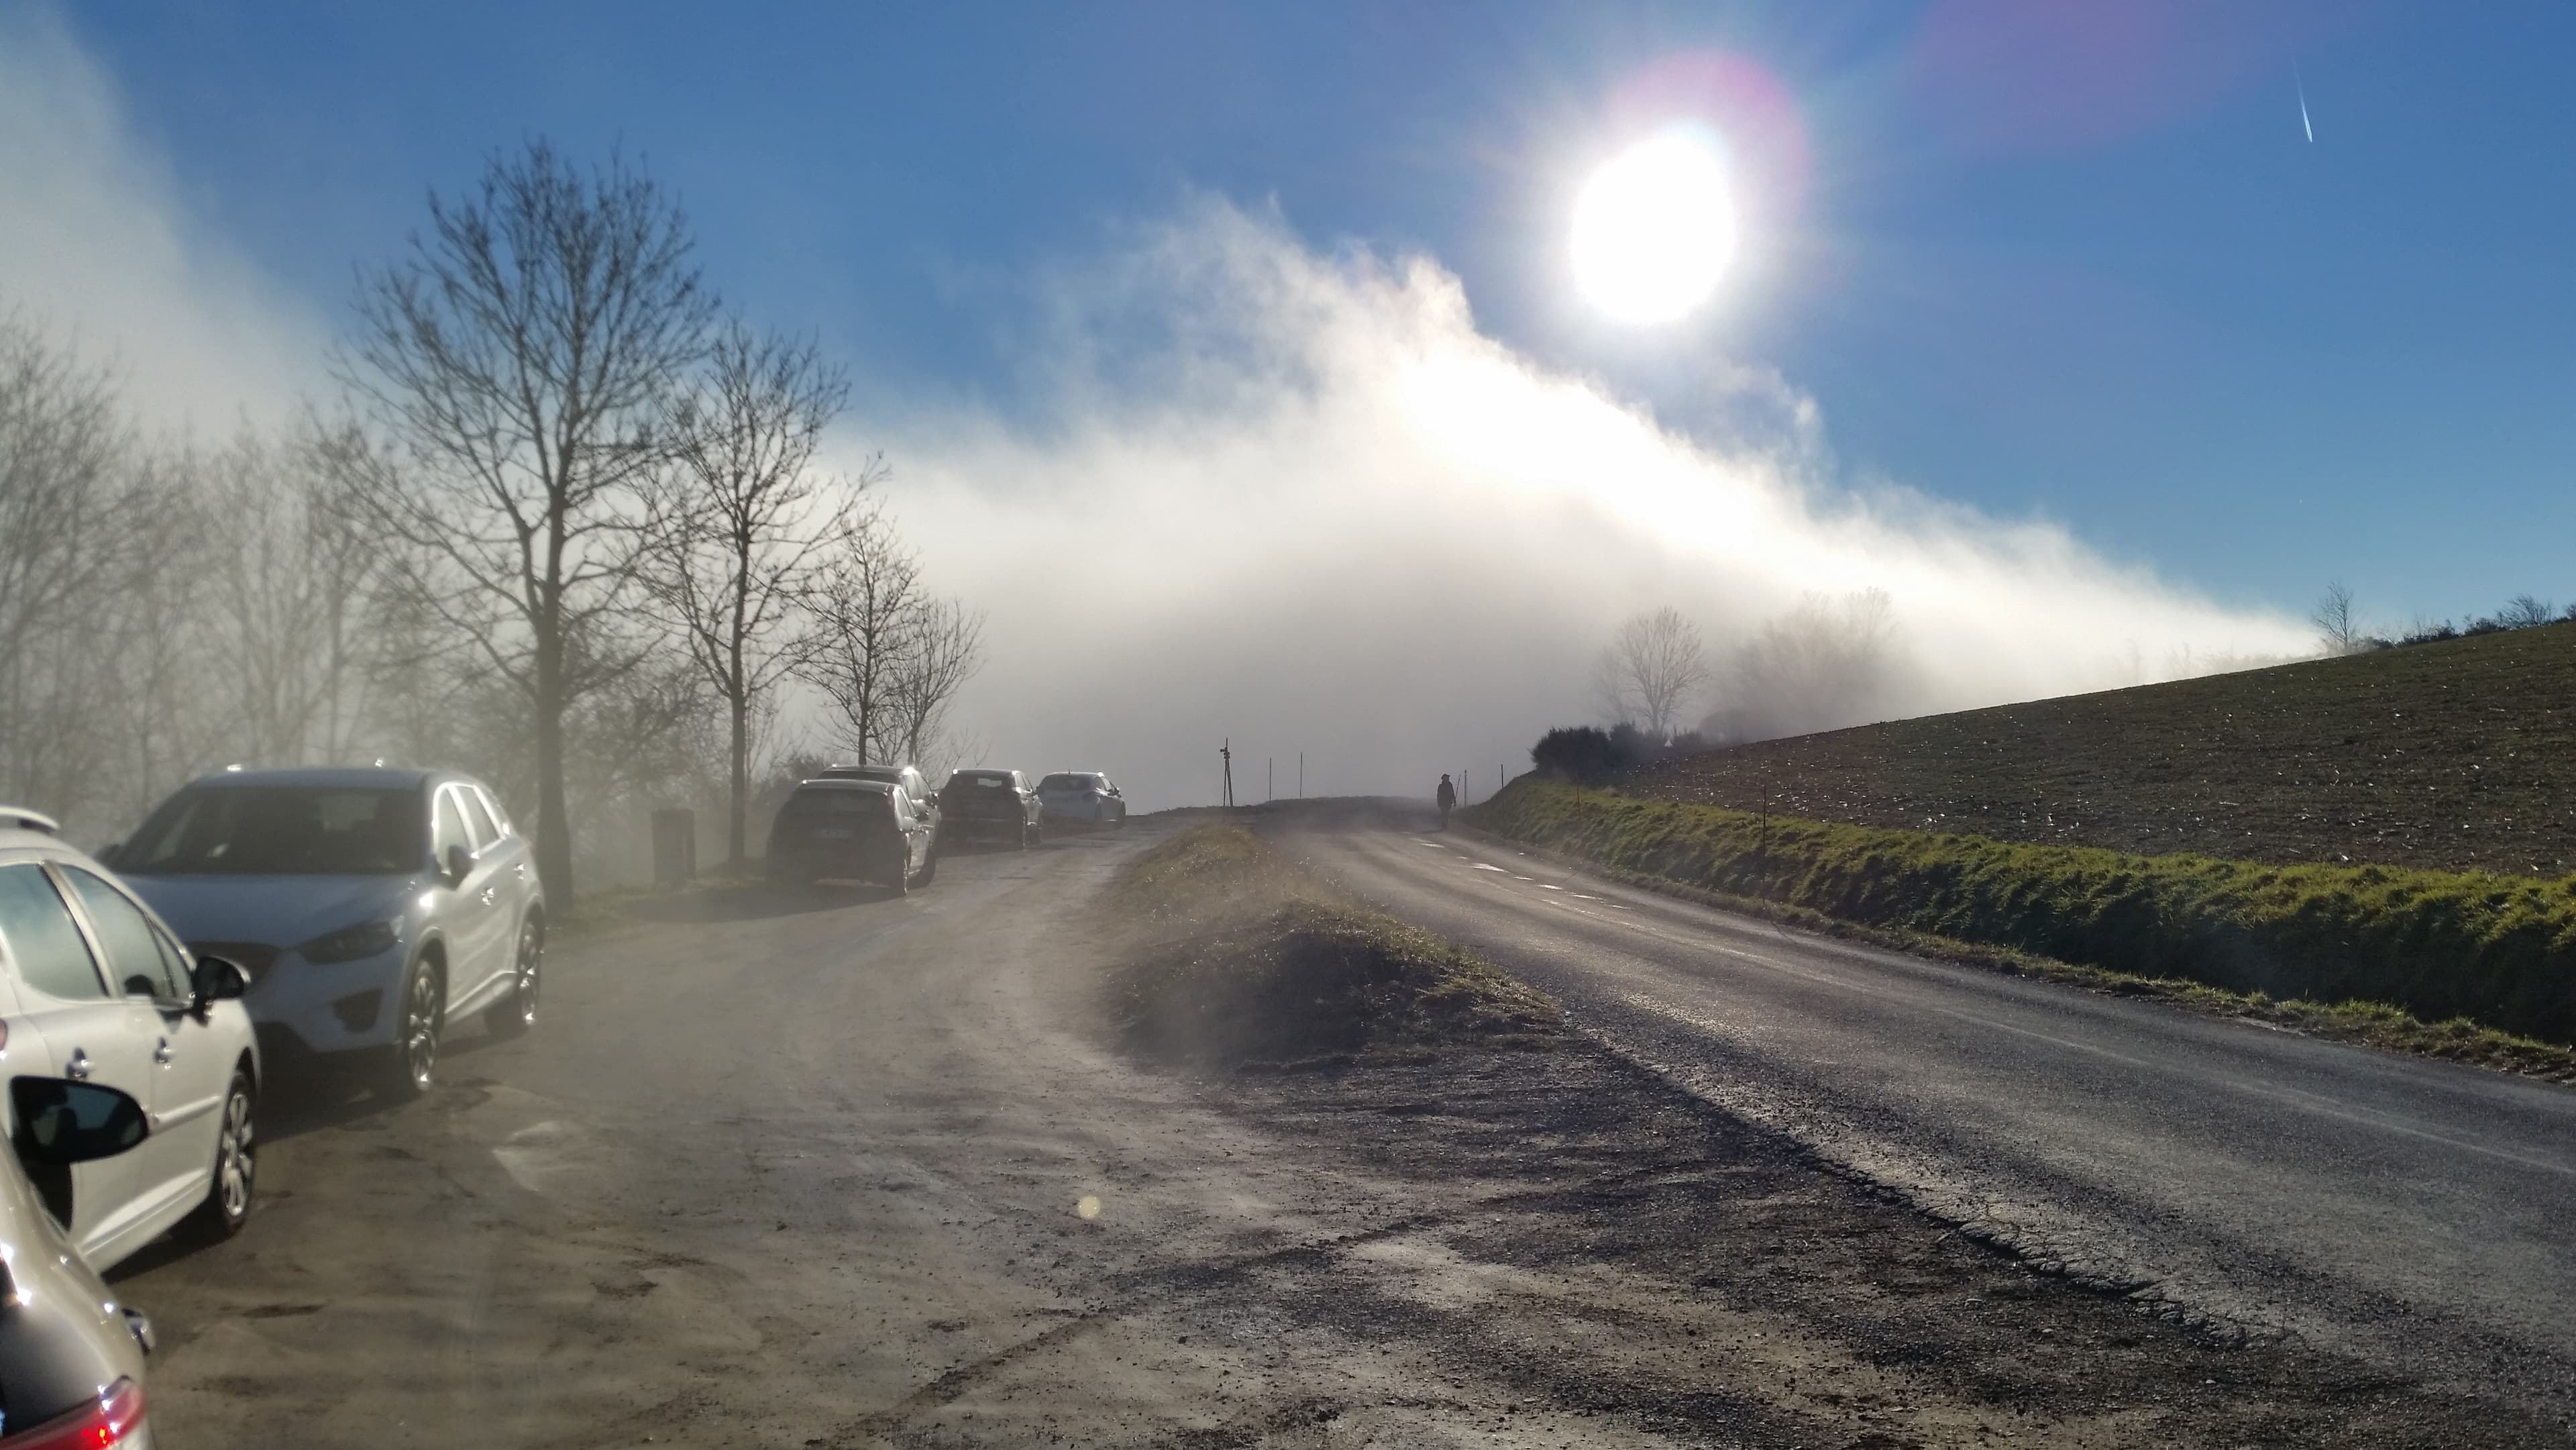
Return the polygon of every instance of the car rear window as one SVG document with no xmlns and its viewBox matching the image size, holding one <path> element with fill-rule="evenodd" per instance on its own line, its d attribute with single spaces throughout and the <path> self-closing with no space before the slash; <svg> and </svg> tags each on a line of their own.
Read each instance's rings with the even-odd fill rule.
<svg viewBox="0 0 2576 1450">
<path fill-rule="evenodd" d="M 1040 783 L 1040 790 L 1078 790 L 1090 788 L 1091 783 L 1087 777 L 1062 773 L 1046 776 Z"/>
<path fill-rule="evenodd" d="M 0 867 L 0 935 L 22 982 L 53 998 L 76 1001 L 96 1000 L 109 996 L 88 947 L 64 901 L 47 875 L 34 864 Z"/>
<path fill-rule="evenodd" d="M 871 811 L 883 812 L 889 808 L 890 793 L 852 790 L 816 790 L 797 792 L 789 798 L 784 809 L 794 814 L 856 813 Z"/>
</svg>

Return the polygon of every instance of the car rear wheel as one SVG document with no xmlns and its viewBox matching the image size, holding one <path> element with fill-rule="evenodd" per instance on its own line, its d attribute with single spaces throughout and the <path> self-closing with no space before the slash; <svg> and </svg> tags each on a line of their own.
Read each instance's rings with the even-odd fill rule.
<svg viewBox="0 0 2576 1450">
<path fill-rule="evenodd" d="M 255 1088 L 247 1072 L 236 1070 L 227 1090 L 207 1196 L 179 1226 L 176 1234 L 185 1242 L 200 1244 L 218 1242 L 236 1235 L 246 1223 L 253 1201 L 256 1177 Z"/>
<path fill-rule="evenodd" d="M 486 1013 L 487 1026 L 495 1037 L 510 1038 L 522 1035 L 535 1025 L 542 991 L 543 932 L 539 922 L 532 918 L 523 924 L 519 940 L 514 983 L 509 993 Z"/>
<path fill-rule="evenodd" d="M 444 1026 L 444 994 L 442 978 L 435 963 L 426 961 L 417 964 L 404 993 L 401 1024 L 381 1074 L 380 1087 L 384 1095 L 401 1102 L 424 1096 L 434 1085 Z"/>
<path fill-rule="evenodd" d="M 923 866 L 916 879 L 916 885 L 926 886 L 932 883 L 935 878 L 938 861 L 938 854 L 935 844 L 925 855 Z"/>
</svg>

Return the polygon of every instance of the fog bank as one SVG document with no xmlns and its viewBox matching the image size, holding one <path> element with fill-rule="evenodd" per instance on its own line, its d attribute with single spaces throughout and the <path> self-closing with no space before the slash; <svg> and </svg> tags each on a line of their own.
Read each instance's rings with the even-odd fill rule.
<svg viewBox="0 0 2576 1450">
<path fill-rule="evenodd" d="M 2208 668 L 2213 659 L 2310 651 L 2307 627 L 2285 617 L 2228 610 L 2041 523 L 2001 521 L 1896 488 L 1854 494 L 1828 477 L 1817 406 L 1760 368 L 1725 368 L 1699 437 L 1679 434 L 1593 380 L 1541 367 L 1478 332 L 1459 280 L 1428 258 L 1316 251 L 1278 218 L 1207 200 L 1043 289 L 1028 354 L 1045 407 L 1011 418 L 977 406 L 858 419 L 850 446 L 883 447 L 898 473 L 890 497 L 938 579 L 990 611 L 990 661 L 959 711 L 989 764 L 1108 769 L 1144 809 L 1213 799 L 1221 739 L 1235 742 L 1237 797 L 1259 798 L 1270 757 L 1287 795 L 1302 750 L 1308 793 L 1427 792 L 1442 770 L 1463 770 L 1480 798 L 1547 725 L 1597 719 L 1591 665 L 1619 620 L 1667 602 L 1694 618 L 1722 653 L 1810 595 L 1883 589 L 1891 601 L 1902 688 L 1873 709 L 1903 715 L 2124 685 Z M 1690 712 L 1736 705 L 1717 688 Z"/>
</svg>

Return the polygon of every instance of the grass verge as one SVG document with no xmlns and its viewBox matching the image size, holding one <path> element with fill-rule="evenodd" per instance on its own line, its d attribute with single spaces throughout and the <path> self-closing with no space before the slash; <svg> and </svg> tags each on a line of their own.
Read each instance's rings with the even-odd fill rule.
<svg viewBox="0 0 2576 1450">
<path fill-rule="evenodd" d="M 2576 1083 L 2576 1053 L 2566 1043 L 2576 985 L 2576 884 L 2380 868 L 2278 867 L 2186 857 L 2160 858 L 1817 823 L 1617 795 L 1529 777 L 1466 814 L 1473 826 L 1599 867 L 1615 878 L 1845 938 L 2374 1045 Z"/>
<path fill-rule="evenodd" d="M 1354 903 L 1241 827 L 1213 824 L 1190 828 L 1128 862 L 1105 892 L 1098 910 L 1124 948 L 1111 978 L 1110 1011 L 1124 1046 L 1143 1055 L 1203 1067 L 1234 1070 L 1344 1064 L 1366 1057 L 1425 1058 L 1459 1047 L 1549 1048 L 1565 1034 L 1560 1012 L 1550 1000 L 1480 960 L 1429 935 Z"/>
</svg>

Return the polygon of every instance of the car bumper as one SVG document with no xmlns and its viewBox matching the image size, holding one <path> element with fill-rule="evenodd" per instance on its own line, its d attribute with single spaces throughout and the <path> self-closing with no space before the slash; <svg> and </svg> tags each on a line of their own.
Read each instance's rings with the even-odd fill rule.
<svg viewBox="0 0 2576 1450">
<path fill-rule="evenodd" d="M 396 1034 L 394 1004 L 399 998 L 411 948 L 407 942 L 369 957 L 327 964 L 308 962 L 292 951 L 280 952 L 242 999 L 264 1049 L 284 1055 L 322 1055 L 369 1050 L 391 1044 Z"/>
<path fill-rule="evenodd" d="M 876 882 L 892 882 L 909 868 L 908 854 L 902 847 L 864 843 L 854 843 L 844 846 L 814 844 L 774 847 L 769 856 L 773 871 L 826 879 L 851 879 Z"/>
</svg>

